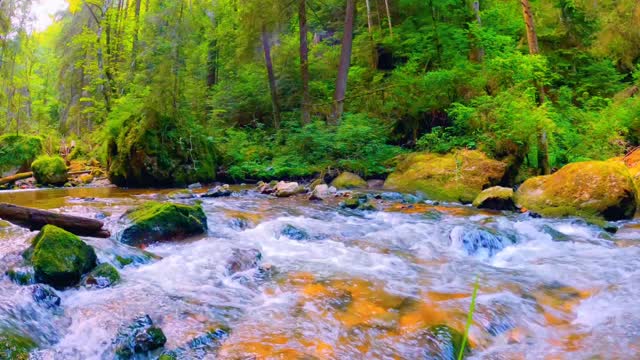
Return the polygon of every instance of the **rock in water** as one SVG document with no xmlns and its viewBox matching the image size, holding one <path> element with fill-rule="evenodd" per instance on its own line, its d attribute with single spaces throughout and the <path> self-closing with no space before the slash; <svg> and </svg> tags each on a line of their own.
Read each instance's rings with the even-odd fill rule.
<svg viewBox="0 0 640 360">
<path fill-rule="evenodd" d="M 463 334 L 445 325 L 437 325 L 429 329 L 428 342 L 428 348 L 425 353 L 425 359 L 436 360 L 456 360 L 462 348 Z M 470 349 L 466 343 L 465 345 L 464 354 L 468 353 Z"/>
<path fill-rule="evenodd" d="M 154 326 L 151 318 L 147 315 L 140 315 L 134 319 L 130 325 L 121 327 L 114 341 L 116 359 L 120 359 L 124 360 L 133 358 L 137 354 L 143 354 L 156 349 L 163 347 L 167 340 L 161 328 Z"/>
<path fill-rule="evenodd" d="M 45 225 L 39 233 L 34 239 L 32 245 L 33 251 L 31 257 L 31 261 L 34 267 L 36 280 L 50 285 L 57 289 L 61 289 L 68 286 L 72 286 L 78 283 L 82 275 L 92 270 L 96 265 L 97 258 L 94 250 L 75 235 L 52 225 Z"/>
<path fill-rule="evenodd" d="M 36 347 L 36 343 L 31 339 L 11 330 L 5 329 L 0 329 L 0 359 L 15 360 L 29 360 L 29 352 Z"/>
<path fill-rule="evenodd" d="M 84 278 L 83 285 L 86 287 L 94 287 L 99 289 L 109 287 L 115 284 L 120 281 L 120 275 L 116 269 L 111 265 L 107 263 L 103 263 L 99 265 Z"/>
<path fill-rule="evenodd" d="M 459 244 L 469 255 L 484 254 L 490 257 L 496 254 L 509 245 L 515 243 L 515 241 L 506 236 L 499 233 L 491 229 L 482 227 L 473 227 L 457 226 L 451 231 L 450 238 L 454 244 Z"/>
<path fill-rule="evenodd" d="M 31 165 L 34 177 L 39 184 L 50 185 L 62 185 L 66 183 L 68 179 L 67 167 L 64 159 L 59 156 L 40 156 Z"/>
<path fill-rule="evenodd" d="M 342 172 L 339 176 L 332 181 L 331 185 L 338 189 L 366 188 L 368 187 L 367 182 L 357 175 L 353 173 L 349 172 Z"/>
<path fill-rule="evenodd" d="M 124 229 L 118 233 L 118 240 L 126 244 L 135 246 L 149 244 L 154 242 L 175 240 L 184 238 L 193 235 L 205 233 L 207 229 L 207 221 L 206 216 L 200 204 L 190 206 L 181 204 L 169 203 L 148 202 L 124 214 L 120 221 L 126 224 Z"/>
<path fill-rule="evenodd" d="M 636 209 L 636 190 L 632 179 L 624 163 L 613 160 L 609 161 L 590 161 L 568 164 L 552 175 L 533 177 L 524 182 L 516 192 L 516 204 L 544 216 L 558 217 L 569 216 L 580 216 L 588 218 L 598 218 L 613 221 L 632 218 Z"/>
<path fill-rule="evenodd" d="M 26 267 L 24 268 L 13 268 L 6 271 L 6 275 L 8 276 L 11 281 L 19 285 L 28 285 L 35 284 L 35 276 L 33 268 Z"/>
<path fill-rule="evenodd" d="M 296 182 L 289 182 L 279 181 L 275 187 L 275 196 L 280 197 L 287 197 L 299 194 L 305 192 L 306 190 Z"/>
<path fill-rule="evenodd" d="M 180 190 L 176 190 L 169 193 L 167 195 L 168 198 L 174 200 L 178 200 L 191 199 L 196 197 L 190 189 L 182 189 Z"/>
<path fill-rule="evenodd" d="M 513 189 L 505 187 L 496 186 L 484 190 L 479 194 L 473 202 L 473 206 L 480 208 L 496 210 L 504 210 L 515 211 L 516 207 L 513 199 L 514 195 Z"/>
<path fill-rule="evenodd" d="M 328 198 L 335 194 L 337 190 L 334 186 L 329 187 L 328 185 L 324 184 L 319 184 L 314 187 L 311 194 L 309 198 L 309 200 L 323 200 Z"/>
<path fill-rule="evenodd" d="M 61 299 L 60 298 L 53 289 L 46 285 L 41 284 L 37 284 L 32 287 L 32 297 L 35 302 L 44 307 L 50 309 L 59 307 L 61 303 Z"/>
<path fill-rule="evenodd" d="M 504 176 L 507 168 L 507 164 L 487 157 L 484 153 L 473 150 L 460 150 L 453 153 L 443 155 L 423 152 L 410 154 L 397 166 L 395 171 L 387 178 L 384 187 L 388 189 L 409 193 L 421 192 L 432 200 L 471 203 L 483 189 L 498 184 Z"/>
<path fill-rule="evenodd" d="M 257 268 L 262 259 L 262 255 L 260 251 L 256 249 L 243 249 L 233 248 L 231 256 L 227 262 L 226 267 L 227 271 L 231 274 L 244 271 L 255 268 Z"/>
<path fill-rule="evenodd" d="M 227 197 L 232 195 L 232 191 L 230 190 L 229 185 L 226 184 L 221 186 L 216 186 L 213 188 L 209 190 L 204 194 L 200 195 L 203 197 L 210 197 L 214 198 L 221 197 Z"/>
<path fill-rule="evenodd" d="M 291 239 L 296 240 L 304 240 L 309 239 L 309 235 L 308 234 L 305 230 L 301 229 L 289 224 L 286 224 L 281 231 L 281 234 Z"/>
</svg>

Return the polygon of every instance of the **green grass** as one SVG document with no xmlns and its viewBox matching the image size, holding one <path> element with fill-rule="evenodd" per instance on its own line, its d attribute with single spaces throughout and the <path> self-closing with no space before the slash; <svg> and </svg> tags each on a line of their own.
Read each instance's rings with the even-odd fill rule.
<svg viewBox="0 0 640 360">
<path fill-rule="evenodd" d="M 476 300 L 477 298 L 477 294 L 479 286 L 479 279 L 477 275 L 476 278 L 469 310 L 466 324 L 462 343 L 458 357 L 458 360 L 462 360 L 463 359 L 467 342 L 470 328 L 473 321 L 473 315 L 475 311 Z"/>
</svg>

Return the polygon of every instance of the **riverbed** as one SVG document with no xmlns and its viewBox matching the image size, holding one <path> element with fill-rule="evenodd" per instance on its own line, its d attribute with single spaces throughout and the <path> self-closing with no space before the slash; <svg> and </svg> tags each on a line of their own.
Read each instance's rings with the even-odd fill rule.
<svg viewBox="0 0 640 360">
<path fill-rule="evenodd" d="M 0 327 L 15 329 L 35 339 L 39 348 L 31 354 L 34 359 L 113 359 L 113 340 L 119 328 L 140 314 L 148 314 L 167 336 L 166 350 L 185 348 L 185 344 L 212 328 L 224 326 L 232 331 L 215 351 L 186 351 L 184 358 L 255 359 L 427 359 L 424 350 L 430 346 L 425 330 L 441 324 L 463 332 L 476 279 L 480 285 L 470 333 L 471 359 L 640 359 L 640 223 L 636 220 L 614 223 L 620 229 L 614 235 L 578 219 L 543 219 L 524 214 L 481 211 L 464 205 L 380 199 L 372 200 L 380 211 L 362 211 L 339 208 L 340 198 L 314 203 L 302 196 L 280 199 L 240 189 L 230 197 L 201 200 L 208 219 L 208 234 L 184 240 L 155 244 L 143 249 L 157 256 L 152 260 L 119 268 L 122 282 L 106 289 L 73 288 L 59 292 L 61 307 L 47 310 L 34 302 L 28 287 L 13 284 L 5 275 L 0 281 Z M 115 188 L 87 188 L 0 192 L 0 201 L 100 219 L 113 234 L 118 234 L 118 219 L 127 209 L 149 200 L 166 201 L 167 190 L 127 190 Z M 16 264 L 36 233 L 5 223 L 0 223 L 0 272 Z M 255 268 L 230 275 L 224 265 L 235 249 L 257 249 L 273 271 L 268 278 L 254 276 Z M 141 253 L 112 239 L 82 238 L 96 250 L 100 261 L 115 264 L 116 255 Z M 499 245 L 470 249 L 467 235 L 482 228 L 504 240 Z"/>
</svg>

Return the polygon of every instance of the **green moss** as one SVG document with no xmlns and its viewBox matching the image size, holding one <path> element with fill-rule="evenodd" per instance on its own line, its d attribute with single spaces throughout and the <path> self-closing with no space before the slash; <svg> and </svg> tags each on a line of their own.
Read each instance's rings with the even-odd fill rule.
<svg viewBox="0 0 640 360">
<path fill-rule="evenodd" d="M 207 228 L 207 221 L 206 216 L 200 204 L 190 206 L 181 204 L 169 203 L 147 202 L 124 215 L 131 223 L 121 232 L 119 237 L 120 241 L 132 245 L 138 245 L 146 243 L 169 240 L 204 233 Z"/>
<path fill-rule="evenodd" d="M 588 162 L 573 163 L 565 166 L 552 175 L 535 177 L 524 182 L 516 193 L 516 203 L 520 206 L 544 216 L 553 217 L 576 216 L 583 217 L 594 223 L 604 220 L 612 221 L 632 218 L 636 209 L 636 190 L 632 179 L 624 163 L 612 161 L 586 161 Z"/>
<path fill-rule="evenodd" d="M 485 208 L 499 210 L 515 210 L 515 205 L 513 200 L 514 194 L 513 189 L 504 187 L 495 186 L 484 190 L 479 194 L 473 202 L 473 206 L 480 208 Z"/>
<path fill-rule="evenodd" d="M 26 171 L 37 156 L 43 152 L 42 138 L 38 136 L 18 135 L 10 135 L 8 134 L 0 136 L 0 174 L 6 171 L 16 168 L 20 170 Z"/>
<path fill-rule="evenodd" d="M 31 167 L 37 182 L 44 185 L 64 185 L 68 178 L 67 167 L 64 159 L 59 156 L 48 156 L 44 155 L 39 157 L 32 163 Z"/>
<path fill-rule="evenodd" d="M 360 200 L 357 198 L 347 198 L 341 203 L 341 207 L 352 209 L 355 209 L 359 207 L 360 205 Z"/>
<path fill-rule="evenodd" d="M 365 188 L 367 187 L 367 182 L 357 175 L 349 172 L 342 172 L 339 176 L 332 181 L 331 185 L 339 189 Z"/>
<path fill-rule="evenodd" d="M 35 276 L 38 281 L 48 284 L 58 289 L 77 284 L 82 275 L 92 270 L 96 265 L 96 255 L 92 247 L 88 245 L 75 235 L 57 227 L 50 225 L 46 225 L 35 238 L 32 244 L 33 250 L 33 254 L 31 258 L 35 272 Z"/>
<path fill-rule="evenodd" d="M 0 359 L 23 360 L 28 360 L 30 351 L 36 348 L 37 344 L 31 339 L 25 336 L 19 334 L 11 330 L 6 330 L 0 329 Z"/>
<path fill-rule="evenodd" d="M 119 255 L 117 255 L 116 258 L 117 262 L 122 266 L 120 267 L 124 267 L 133 263 L 135 261 L 131 258 L 126 258 Z"/>
<path fill-rule="evenodd" d="M 120 275 L 116 269 L 111 265 L 107 263 L 102 263 L 89 273 L 85 281 L 85 285 L 101 287 L 107 287 L 115 284 L 120 281 Z"/>
<path fill-rule="evenodd" d="M 412 193 L 419 192 L 424 194 L 428 199 L 443 201 L 452 201 L 466 203 L 471 203 L 484 188 L 495 185 L 501 181 L 506 171 L 506 164 L 496 160 L 490 159 L 482 152 L 471 150 L 462 150 L 443 155 L 430 153 L 414 153 L 407 156 L 398 165 L 395 172 L 389 175 L 385 183 L 385 188 L 398 191 Z"/>
<path fill-rule="evenodd" d="M 6 276 L 7 275 L 11 281 L 19 285 L 29 285 L 35 283 L 35 278 L 33 269 L 29 268 L 27 269 L 23 269 L 17 268 L 19 269 L 11 269 L 6 272 Z"/>
</svg>

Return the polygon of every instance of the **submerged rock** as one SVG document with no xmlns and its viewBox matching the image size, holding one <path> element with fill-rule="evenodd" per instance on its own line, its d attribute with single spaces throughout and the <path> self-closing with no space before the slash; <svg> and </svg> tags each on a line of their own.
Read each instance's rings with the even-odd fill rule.
<svg viewBox="0 0 640 360">
<path fill-rule="evenodd" d="M 464 337 L 463 334 L 446 325 L 437 325 L 429 329 L 428 340 L 429 345 L 425 352 L 425 359 L 436 360 L 456 360 L 461 350 Z M 468 344 L 465 344 L 464 352 L 465 356 L 470 350 Z"/>
<path fill-rule="evenodd" d="M 293 240 L 305 240 L 309 239 L 309 235 L 305 230 L 301 229 L 289 224 L 288 224 L 283 227 L 283 228 L 280 233 L 285 236 Z"/>
<path fill-rule="evenodd" d="M 21 360 L 28 360 L 30 351 L 36 348 L 36 343 L 30 338 L 8 329 L 0 329 L 0 359 Z"/>
<path fill-rule="evenodd" d="M 280 197 L 287 197 L 299 194 L 304 193 L 306 190 L 296 182 L 289 182 L 279 181 L 275 187 L 275 193 L 274 191 L 275 196 Z"/>
<path fill-rule="evenodd" d="M 216 186 L 213 188 L 209 190 L 204 194 L 200 195 L 203 197 L 210 197 L 214 198 L 221 197 L 227 197 L 232 195 L 232 191 L 229 189 L 229 185 L 226 184 L 221 186 Z"/>
<path fill-rule="evenodd" d="M 120 359 L 124 360 L 133 358 L 135 354 L 142 354 L 163 347 L 167 340 L 161 328 L 153 326 L 153 322 L 148 315 L 140 315 L 134 319 L 131 324 L 120 328 L 116 337 L 113 341 L 115 348 L 116 359 Z"/>
<path fill-rule="evenodd" d="M 505 187 L 496 186 L 484 190 L 479 194 L 473 202 L 473 207 L 496 210 L 504 210 L 515 211 L 516 207 L 513 199 L 514 195 L 513 189 Z"/>
<path fill-rule="evenodd" d="M 371 202 L 367 194 L 352 194 L 351 196 L 340 203 L 340 207 L 345 208 L 357 210 L 370 211 L 376 211 L 377 209 L 375 205 Z"/>
<path fill-rule="evenodd" d="M 471 203 L 483 189 L 498 184 L 504 176 L 507 167 L 506 163 L 488 158 L 484 153 L 474 150 L 460 150 L 446 155 L 422 152 L 410 154 L 397 166 L 395 171 L 385 180 L 385 188 L 408 193 L 421 192 L 429 199 L 441 201 L 450 201 L 466 203 Z"/>
<path fill-rule="evenodd" d="M 213 328 L 203 334 L 191 340 L 186 344 L 174 350 L 166 351 L 157 359 L 159 360 L 196 359 L 207 358 L 206 355 L 215 353 L 220 347 L 223 341 L 229 337 L 230 329 L 224 326 Z"/>
<path fill-rule="evenodd" d="M 48 185 L 62 185 L 67 182 L 68 178 L 67 166 L 63 158 L 59 156 L 40 156 L 31 165 L 34 177 L 39 184 Z"/>
<path fill-rule="evenodd" d="M 120 221 L 127 223 L 126 227 L 118 233 L 118 237 L 119 241 L 129 245 L 142 245 L 162 241 L 167 241 L 181 239 L 193 235 L 205 233 L 207 229 L 207 221 L 206 216 L 200 204 L 190 206 L 181 204 L 169 203 L 148 202 L 124 214 Z"/>
<path fill-rule="evenodd" d="M 46 285 L 41 284 L 37 284 L 32 287 L 32 297 L 35 302 L 40 305 L 48 309 L 55 308 L 59 307 L 61 303 L 61 299 L 56 293 L 53 288 Z"/>
<path fill-rule="evenodd" d="M 470 255 L 474 255 L 482 253 L 490 257 L 499 252 L 507 246 L 516 242 L 512 239 L 495 231 L 495 230 L 483 227 L 457 226 L 451 231 L 450 238 L 454 244 L 459 244 Z"/>
<path fill-rule="evenodd" d="M 6 275 L 8 276 L 11 281 L 19 285 L 30 285 L 36 283 L 35 278 L 35 273 L 33 268 L 29 267 L 22 268 L 16 268 L 10 269 L 6 271 Z"/>
<path fill-rule="evenodd" d="M 194 194 L 191 190 L 187 189 L 182 189 L 180 190 L 176 190 L 169 193 L 167 195 L 168 198 L 174 200 L 182 200 L 195 198 Z"/>
<path fill-rule="evenodd" d="M 245 249 L 233 248 L 231 257 L 228 260 L 225 267 L 229 274 L 246 271 L 255 268 L 257 268 L 262 260 L 262 255 L 260 251 L 256 249 Z"/>
<path fill-rule="evenodd" d="M 349 172 L 342 172 L 339 176 L 332 181 L 331 185 L 338 189 L 368 188 L 367 182 L 357 175 L 353 173 Z"/>
<path fill-rule="evenodd" d="M 86 287 L 105 288 L 114 285 L 120 281 L 120 275 L 116 269 L 110 264 L 106 263 L 103 263 L 99 265 L 84 278 L 83 285 Z"/>
<path fill-rule="evenodd" d="M 599 218 L 611 221 L 633 218 L 636 208 L 636 190 L 632 179 L 624 163 L 616 161 L 588 161 L 568 164 L 552 175 L 534 177 L 529 179 L 522 184 L 516 193 L 516 203 L 520 206 L 545 216 L 555 217 L 572 216 L 580 216 L 588 218 Z"/>
<path fill-rule="evenodd" d="M 36 280 L 52 286 L 57 289 L 59 289 L 77 284 L 80 280 L 81 276 L 90 271 L 96 266 L 97 258 L 94 249 L 85 243 L 78 236 L 52 225 L 45 225 L 34 239 L 32 245 L 33 251 L 30 257 L 35 271 L 35 276 Z"/>
</svg>

